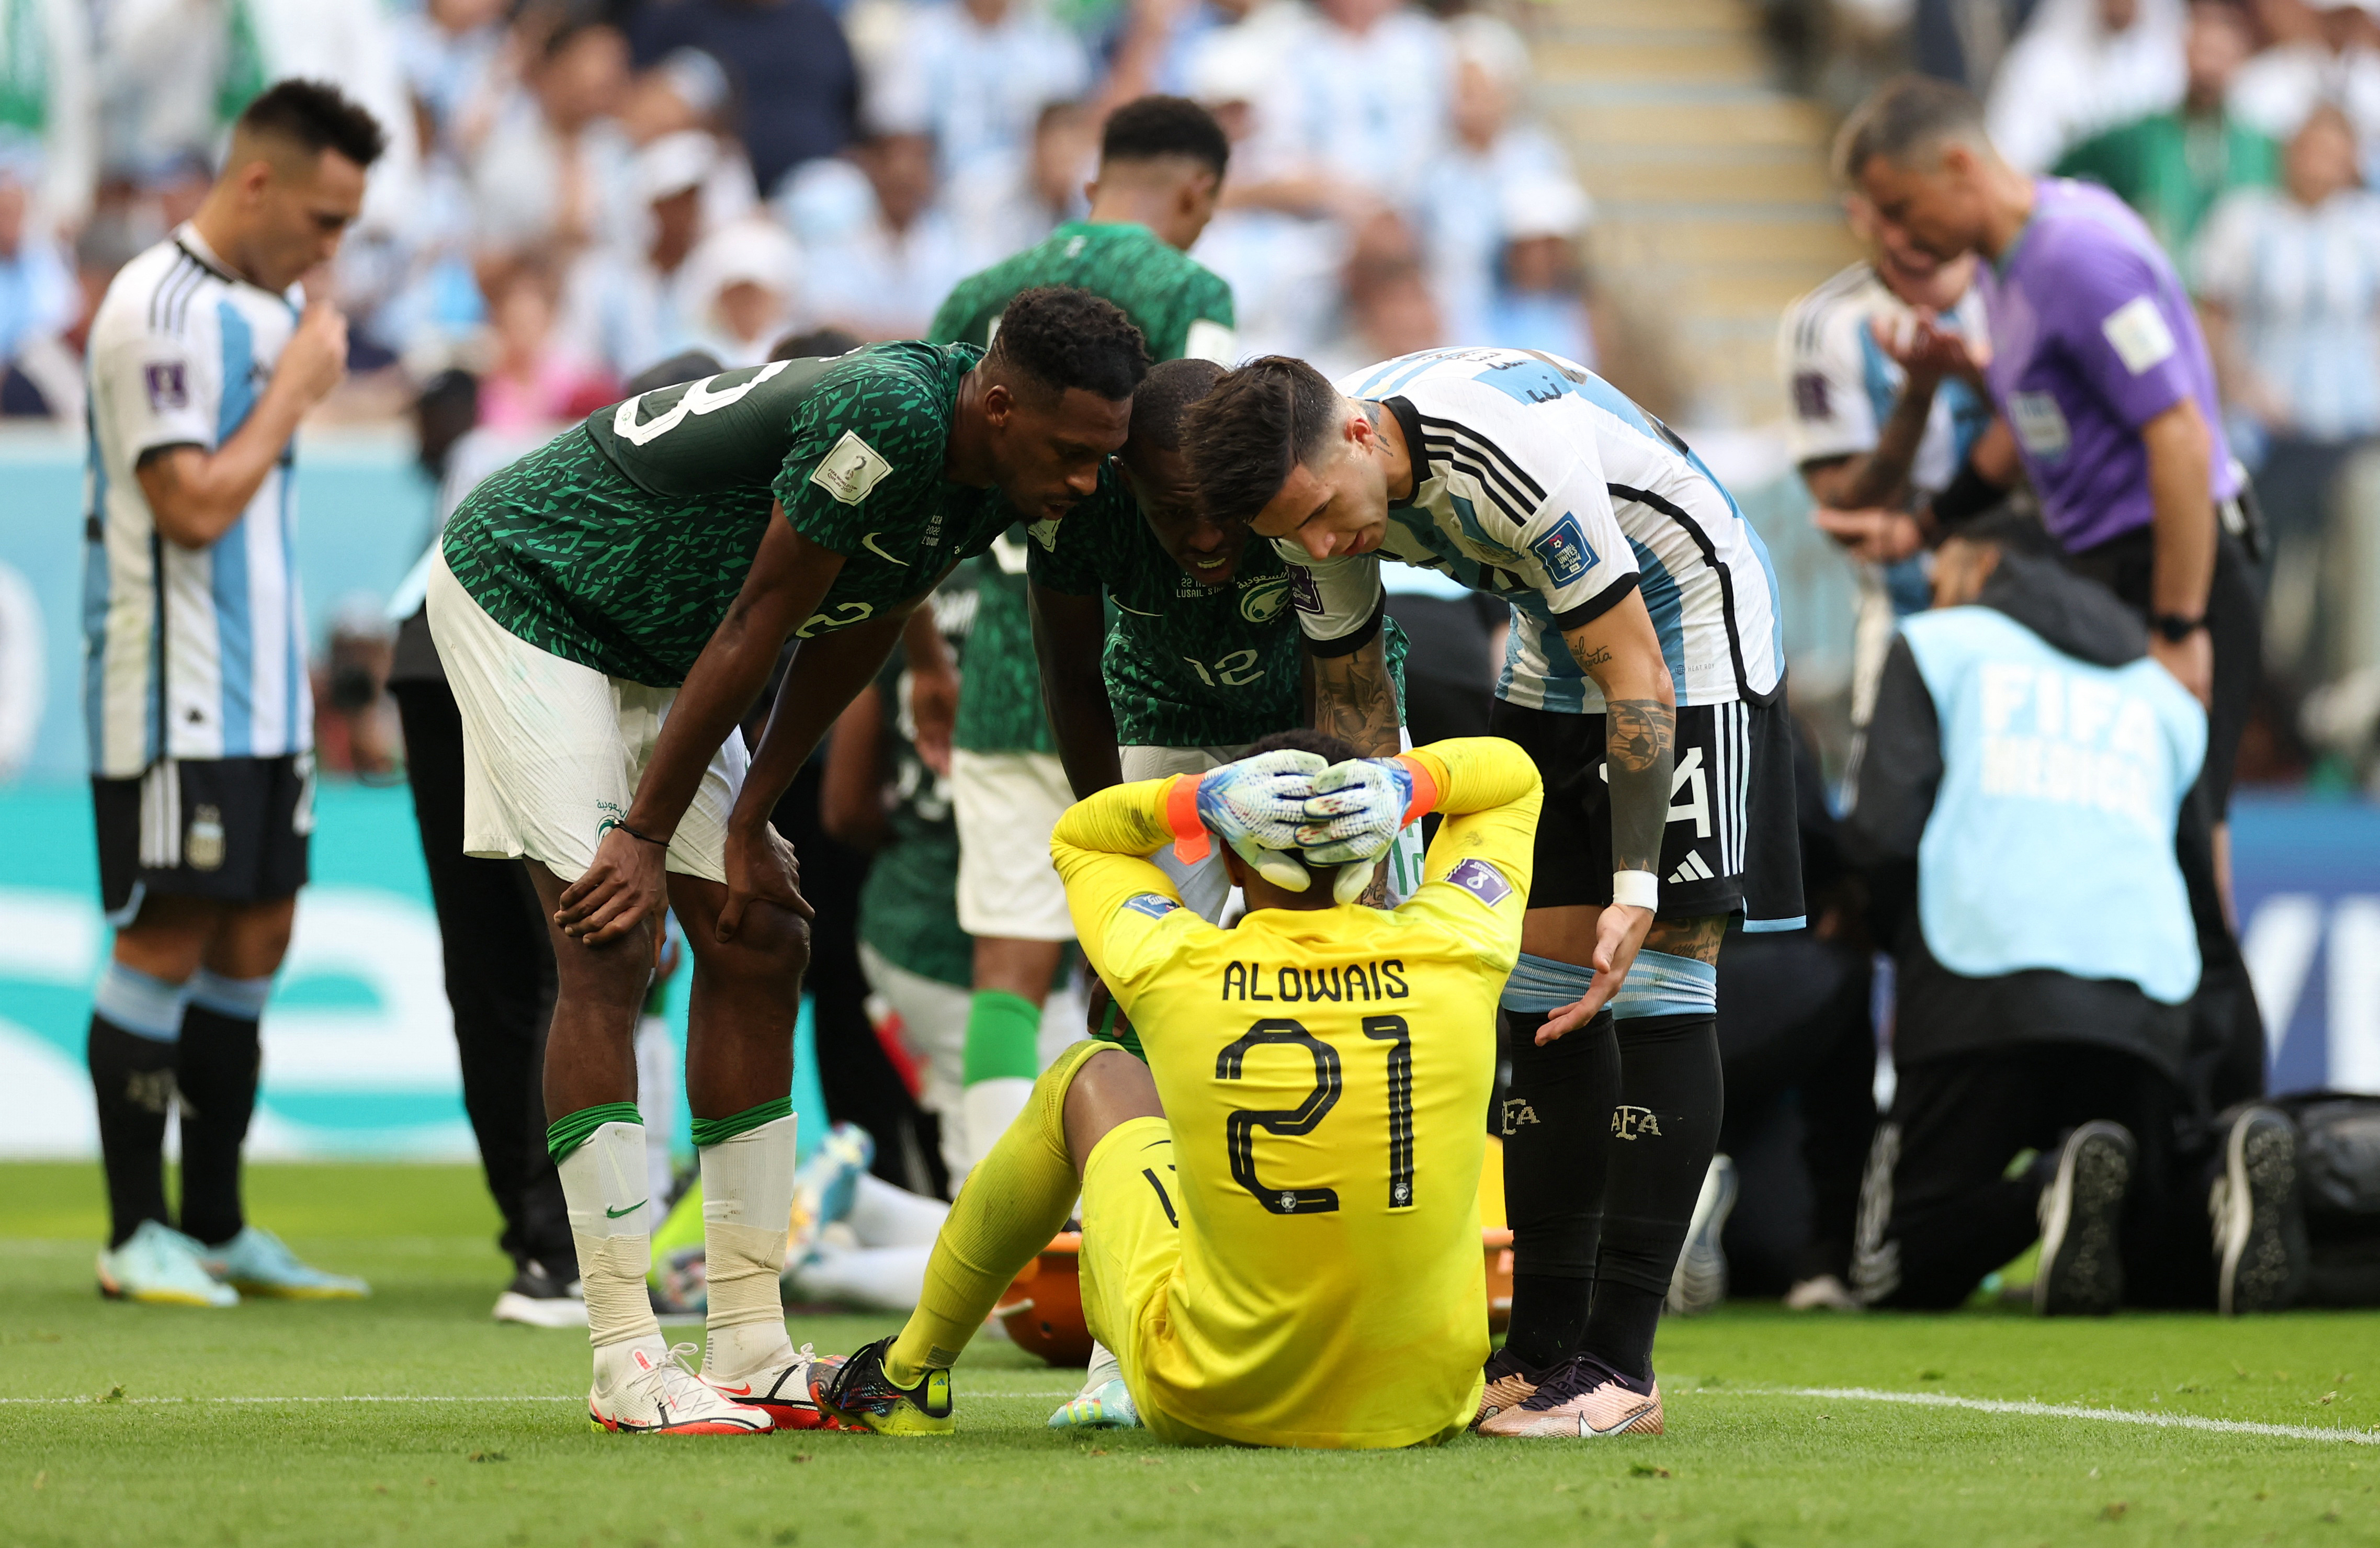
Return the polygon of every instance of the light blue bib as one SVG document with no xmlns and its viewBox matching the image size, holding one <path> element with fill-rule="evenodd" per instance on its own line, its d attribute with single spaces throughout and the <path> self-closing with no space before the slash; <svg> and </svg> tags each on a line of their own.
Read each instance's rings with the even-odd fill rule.
<svg viewBox="0 0 2380 1548">
<path fill-rule="evenodd" d="M 2204 759 L 2207 722 L 2199 705 L 2164 668 L 2146 657 L 2118 669 L 2094 665 L 2060 652 L 2006 615 L 1985 606 L 1963 606 L 1912 616 L 1901 627 L 1939 714 L 1944 775 L 1919 848 L 1919 915 L 1927 946 L 1948 969 L 1975 978 L 2044 968 L 2086 978 L 2131 980 L 2159 1003 L 2180 1004 L 2196 990 L 2201 967 L 2188 899 L 2174 851 L 2178 809 Z"/>
</svg>

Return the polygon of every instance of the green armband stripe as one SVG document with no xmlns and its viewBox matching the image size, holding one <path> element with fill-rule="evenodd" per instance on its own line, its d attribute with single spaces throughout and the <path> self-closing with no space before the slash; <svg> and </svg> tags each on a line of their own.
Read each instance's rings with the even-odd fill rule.
<svg viewBox="0 0 2380 1548">
<path fill-rule="evenodd" d="M 601 1103 L 568 1115 L 548 1126 L 548 1152 L 557 1166 L 579 1148 L 602 1126 L 613 1123 L 642 1124 L 642 1115 L 635 1103 Z"/>
<path fill-rule="evenodd" d="M 787 1095 L 759 1104 L 727 1117 L 713 1119 L 696 1117 L 691 1120 L 691 1137 L 698 1149 L 725 1142 L 761 1126 L 790 1115 L 793 1110 L 791 1097 Z"/>
</svg>

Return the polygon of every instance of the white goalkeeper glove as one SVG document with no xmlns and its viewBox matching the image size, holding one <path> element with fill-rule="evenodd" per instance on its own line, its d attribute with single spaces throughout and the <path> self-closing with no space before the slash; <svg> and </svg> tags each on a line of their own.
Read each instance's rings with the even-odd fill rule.
<svg viewBox="0 0 2380 1548">
<path fill-rule="evenodd" d="M 1197 786 L 1196 808 L 1202 823 L 1270 884 L 1291 892 L 1305 892 L 1311 879 L 1294 852 L 1315 776 L 1328 767 L 1327 761 L 1315 753 L 1284 749 L 1245 759 L 1207 773 Z"/>
<path fill-rule="evenodd" d="M 1341 905 L 1357 901 L 1370 884 L 1373 863 L 1392 846 L 1404 824 L 1404 815 L 1412 801 L 1413 781 L 1410 768 L 1393 759 L 1360 759 L 1331 765 L 1315 777 L 1314 793 L 1305 803 L 1305 819 L 1296 831 L 1300 851 L 1310 864 L 1340 866 L 1333 896 Z"/>
</svg>

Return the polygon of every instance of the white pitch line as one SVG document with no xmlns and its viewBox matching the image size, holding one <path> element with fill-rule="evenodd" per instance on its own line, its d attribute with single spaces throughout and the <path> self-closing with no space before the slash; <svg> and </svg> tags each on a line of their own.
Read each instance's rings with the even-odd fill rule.
<svg viewBox="0 0 2380 1548">
<path fill-rule="evenodd" d="M 2380 1446 L 2380 1432 L 2216 1419 L 2195 1415 L 1957 1396 L 1948 1394 L 1849 1388 L 1718 1386 L 1693 1389 L 1698 1396 L 1783 1396 L 1954 1408 L 2022 1417 L 2075 1419 L 2149 1427 Z"/>
</svg>

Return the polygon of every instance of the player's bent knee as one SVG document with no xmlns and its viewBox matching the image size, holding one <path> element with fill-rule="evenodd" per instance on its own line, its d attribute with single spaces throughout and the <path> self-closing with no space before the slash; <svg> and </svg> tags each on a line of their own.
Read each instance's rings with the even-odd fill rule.
<svg viewBox="0 0 2380 1548">
<path fill-rule="evenodd" d="M 1109 1131 L 1136 1118 L 1165 1115 L 1148 1067 L 1121 1048 L 1105 1048 L 1087 1055 L 1074 1069 L 1062 1109 L 1067 1151 L 1078 1169 L 1087 1161 L 1093 1148 Z"/>
</svg>

